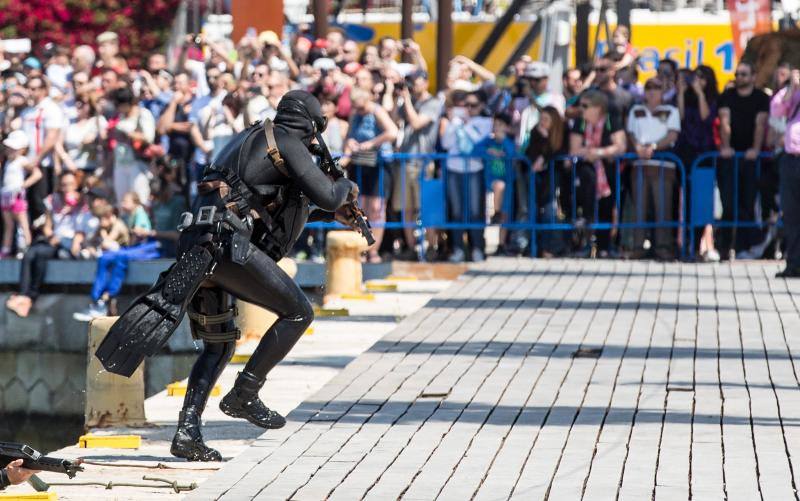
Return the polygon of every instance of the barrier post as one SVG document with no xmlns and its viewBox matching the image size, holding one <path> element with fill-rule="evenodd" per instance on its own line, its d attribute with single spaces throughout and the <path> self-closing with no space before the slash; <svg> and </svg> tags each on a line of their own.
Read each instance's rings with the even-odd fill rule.
<svg viewBox="0 0 800 501">
<path fill-rule="evenodd" d="M 142 426 L 146 424 L 144 405 L 145 394 L 144 375 L 144 364 L 140 365 L 130 378 L 107 372 L 95 355 L 96 349 L 108 333 L 111 327 L 118 317 L 100 317 L 91 321 L 89 325 L 87 373 L 86 382 L 85 427 Z"/>
</svg>

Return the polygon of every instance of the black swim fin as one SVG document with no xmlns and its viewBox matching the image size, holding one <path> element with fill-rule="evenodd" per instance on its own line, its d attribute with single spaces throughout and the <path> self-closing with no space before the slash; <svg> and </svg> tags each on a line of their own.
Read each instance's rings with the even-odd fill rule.
<svg viewBox="0 0 800 501">
<path fill-rule="evenodd" d="M 184 316 L 189 302 L 203 281 L 213 271 L 214 257 L 206 247 L 194 246 L 166 271 L 161 273 L 157 281 L 149 291 L 135 300 L 113 325 L 96 351 L 95 355 L 109 372 L 124 376 L 130 377 L 142 362 L 144 357 L 156 354 L 178 327 Z"/>
</svg>

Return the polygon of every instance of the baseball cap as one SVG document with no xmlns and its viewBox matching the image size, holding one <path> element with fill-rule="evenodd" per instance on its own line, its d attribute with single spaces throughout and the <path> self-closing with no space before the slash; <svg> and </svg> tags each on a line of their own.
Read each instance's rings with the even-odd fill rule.
<svg viewBox="0 0 800 501">
<path fill-rule="evenodd" d="M 96 37 L 96 42 L 99 44 L 118 41 L 118 36 L 115 32 L 107 31 L 100 34 Z"/>
<path fill-rule="evenodd" d="M 527 78 L 531 78 L 536 79 L 545 78 L 549 77 L 550 73 L 550 66 L 546 63 L 538 61 L 534 61 L 527 64 L 523 76 Z"/>
<path fill-rule="evenodd" d="M 11 149 L 15 150 L 19 150 L 28 147 L 29 143 L 27 135 L 21 130 L 14 130 L 7 136 L 2 144 Z"/>
<path fill-rule="evenodd" d="M 23 61 L 23 65 L 37 70 L 42 68 L 40 61 L 34 57 L 33 58 L 32 56 L 27 58 Z"/>
</svg>

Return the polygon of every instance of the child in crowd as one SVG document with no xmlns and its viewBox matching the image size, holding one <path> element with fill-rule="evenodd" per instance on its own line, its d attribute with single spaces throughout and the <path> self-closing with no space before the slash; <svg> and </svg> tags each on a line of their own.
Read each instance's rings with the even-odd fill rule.
<svg viewBox="0 0 800 501">
<path fill-rule="evenodd" d="M 136 229 L 143 230 L 152 230 L 152 226 L 150 218 L 146 210 L 143 205 L 141 200 L 136 192 L 128 192 L 123 197 L 120 205 L 121 211 L 121 215 L 127 227 L 132 232 L 132 240 L 136 240 Z"/>
<path fill-rule="evenodd" d="M 28 214 L 28 205 L 26 199 L 26 189 L 38 182 L 42 177 L 42 172 L 36 164 L 30 162 L 26 155 L 29 144 L 26 134 L 20 130 L 11 132 L 3 142 L 7 152 L 6 162 L 3 168 L 3 182 L 0 191 L 0 208 L 2 212 L 4 228 L 0 259 L 11 255 L 13 236 L 16 222 L 24 240 L 24 246 L 19 246 L 18 251 L 23 253 L 31 243 L 32 238 Z"/>
<path fill-rule="evenodd" d="M 492 134 L 476 145 L 475 154 L 484 158 L 487 183 L 493 193 L 494 213 L 491 219 L 491 224 L 502 224 L 506 221 L 510 202 L 505 196 L 507 180 L 511 171 L 511 162 L 515 154 L 515 143 L 511 135 L 512 125 L 512 117 L 504 112 L 494 116 L 492 127 Z M 504 246 L 507 235 L 507 230 L 501 227 L 498 253 L 502 253 L 506 250 Z"/>
<path fill-rule="evenodd" d="M 634 63 L 638 55 L 636 50 L 630 42 L 630 30 L 627 26 L 619 25 L 614 31 L 612 37 L 612 52 L 617 54 L 622 58 L 615 62 L 614 66 L 617 71 L 627 67 Z"/>
<path fill-rule="evenodd" d="M 87 245 L 81 252 L 81 257 L 85 259 L 90 259 L 97 258 L 108 252 L 118 251 L 129 244 L 130 238 L 130 233 L 125 223 L 118 217 L 115 209 L 107 204 L 103 204 L 93 211 L 93 215 L 98 218 L 99 224 L 98 229 L 92 237 L 88 239 Z"/>
<path fill-rule="evenodd" d="M 137 239 L 137 236 L 152 232 L 151 221 L 136 192 L 128 192 L 121 199 L 121 218 L 117 218 L 110 206 L 101 209 L 101 231 L 104 226 L 112 225 L 120 233 L 124 232 L 126 236 L 130 235 L 130 240 L 115 247 L 109 243 L 99 255 L 97 263 L 97 272 L 91 295 L 92 302 L 86 309 L 72 314 L 75 320 L 88 322 L 95 318 L 109 314 L 109 305 L 120 292 L 125 279 L 130 262 L 160 258 L 159 245 L 158 241 L 149 241 L 145 238 Z M 129 243 L 134 245 L 125 248 Z M 105 210 L 111 211 L 110 216 Z M 109 241 L 110 236 L 104 240 Z"/>
</svg>

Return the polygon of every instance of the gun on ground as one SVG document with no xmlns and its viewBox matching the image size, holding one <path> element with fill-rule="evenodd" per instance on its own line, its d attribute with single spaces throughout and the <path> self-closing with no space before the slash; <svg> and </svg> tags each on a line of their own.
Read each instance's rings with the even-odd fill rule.
<svg viewBox="0 0 800 501">
<path fill-rule="evenodd" d="M 320 166 L 325 173 L 335 180 L 346 176 L 337 159 L 333 158 L 320 136 L 317 140 L 322 142 L 316 150 L 321 157 Z M 357 200 L 353 199 L 347 206 L 353 219 L 358 227 L 359 232 L 366 240 L 369 246 L 374 244 L 375 240 L 368 222 L 365 217 L 364 211 L 358 204 Z"/>
<path fill-rule="evenodd" d="M 29 446 L 24 444 L 5 442 L 0 442 L 0 468 L 3 468 L 16 459 L 22 459 L 24 468 L 65 474 L 70 478 L 74 478 L 77 473 L 85 470 L 77 462 L 56 458 L 46 456 Z"/>
</svg>

